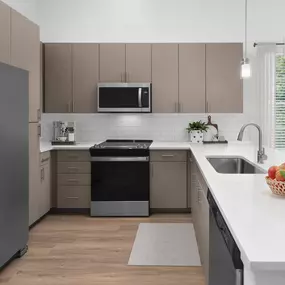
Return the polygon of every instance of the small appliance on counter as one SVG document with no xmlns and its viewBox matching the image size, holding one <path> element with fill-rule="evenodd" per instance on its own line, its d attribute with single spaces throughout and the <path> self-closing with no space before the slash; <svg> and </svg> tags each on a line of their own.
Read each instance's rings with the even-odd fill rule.
<svg viewBox="0 0 285 285">
<path fill-rule="evenodd" d="M 52 145 L 72 145 L 76 144 L 75 135 L 75 122 L 70 122 L 54 121 L 53 124 L 53 134 Z"/>
</svg>

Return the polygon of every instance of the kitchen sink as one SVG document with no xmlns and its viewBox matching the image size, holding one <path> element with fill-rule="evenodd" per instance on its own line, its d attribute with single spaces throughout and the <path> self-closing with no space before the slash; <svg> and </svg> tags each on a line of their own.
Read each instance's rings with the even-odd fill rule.
<svg viewBox="0 0 285 285">
<path fill-rule="evenodd" d="M 242 158 L 238 157 L 207 157 L 207 159 L 213 167 L 218 173 L 231 174 L 264 174 L 267 172 L 261 168 Z"/>
</svg>

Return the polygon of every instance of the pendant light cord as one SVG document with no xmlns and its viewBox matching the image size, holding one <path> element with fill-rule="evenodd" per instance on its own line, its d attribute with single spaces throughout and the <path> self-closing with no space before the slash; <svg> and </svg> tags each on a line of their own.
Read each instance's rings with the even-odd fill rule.
<svg viewBox="0 0 285 285">
<path fill-rule="evenodd" d="M 245 52 L 245 58 L 247 58 L 247 24 L 248 18 L 247 20 L 248 16 L 248 5 L 247 0 L 245 0 L 245 28 L 244 26 L 245 30 L 245 50 L 244 48 Z"/>
</svg>

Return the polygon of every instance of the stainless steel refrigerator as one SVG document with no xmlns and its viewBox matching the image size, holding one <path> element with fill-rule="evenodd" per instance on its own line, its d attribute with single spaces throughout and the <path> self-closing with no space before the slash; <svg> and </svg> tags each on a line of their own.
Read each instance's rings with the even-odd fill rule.
<svg viewBox="0 0 285 285">
<path fill-rule="evenodd" d="M 29 96 L 29 72 L 1 63 L 0 64 L 0 269 L 12 258 L 16 256 L 21 256 L 27 251 L 28 233 L 29 227 L 28 223 L 29 207 L 29 124 Z"/>
</svg>

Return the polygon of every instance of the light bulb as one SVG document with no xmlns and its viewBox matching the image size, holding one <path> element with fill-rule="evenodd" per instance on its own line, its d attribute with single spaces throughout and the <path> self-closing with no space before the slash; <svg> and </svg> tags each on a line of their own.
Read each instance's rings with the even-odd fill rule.
<svg viewBox="0 0 285 285">
<path fill-rule="evenodd" d="M 241 78 L 250 78 L 251 76 L 251 66 L 248 58 L 244 58 L 242 61 L 241 66 Z"/>
</svg>

